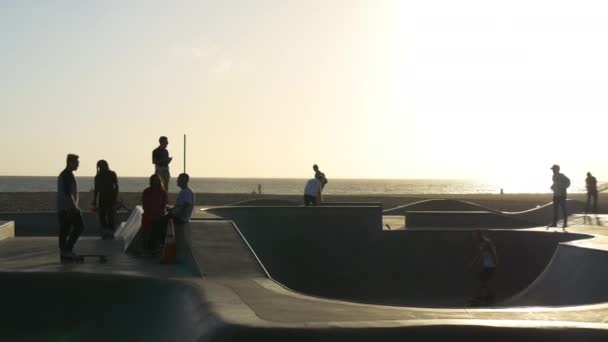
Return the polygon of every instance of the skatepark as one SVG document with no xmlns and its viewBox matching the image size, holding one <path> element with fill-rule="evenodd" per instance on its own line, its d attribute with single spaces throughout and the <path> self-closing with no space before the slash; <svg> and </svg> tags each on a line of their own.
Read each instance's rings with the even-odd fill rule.
<svg viewBox="0 0 608 342">
<path fill-rule="evenodd" d="M 77 244 L 77 253 L 108 254 L 108 263 L 60 264 L 53 222 L 47 222 L 48 228 L 38 227 L 35 235 L 24 231 L 37 222 L 44 227 L 46 218 L 37 221 L 33 212 L 20 229 L 19 219 L 0 214 L 0 284 L 5 308 L 1 313 L 5 328 L 0 331 L 1 340 L 235 341 L 236 340 L 277 341 L 394 340 L 398 338 L 461 338 L 498 341 L 559 339 L 561 341 L 599 341 L 608 338 L 608 277 L 604 268 L 608 261 L 607 215 L 571 214 L 566 233 L 561 228 L 546 229 L 543 225 L 549 212 L 545 206 L 521 213 L 502 213 L 464 202 L 427 201 L 384 211 L 377 203 L 349 204 L 344 202 L 320 207 L 300 207 L 289 203 L 254 203 L 214 208 L 197 208 L 193 222 L 176 228 L 178 263 L 174 265 L 160 265 L 157 259 L 136 256 L 141 209 L 135 208 L 117 231 L 115 241 L 85 235 Z M 478 285 L 478 265 L 467 267 L 476 252 L 472 229 L 484 229 L 497 246 L 499 266 L 492 283 L 497 299 L 489 307 L 473 308 L 466 305 Z M 570 203 L 571 212 L 577 211 L 576 203 Z"/>
</svg>

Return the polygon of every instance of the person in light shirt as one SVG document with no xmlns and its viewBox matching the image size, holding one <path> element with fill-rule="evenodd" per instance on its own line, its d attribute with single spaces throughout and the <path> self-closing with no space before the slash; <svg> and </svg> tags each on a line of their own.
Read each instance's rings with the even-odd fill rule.
<svg viewBox="0 0 608 342">
<path fill-rule="evenodd" d="M 177 223 L 185 223 L 189 222 L 193 212 L 195 200 L 195 195 L 192 189 L 188 185 L 190 176 L 186 173 L 183 173 L 178 176 L 177 181 L 177 186 L 181 189 L 178 195 L 174 206 L 170 211 L 170 216 L 175 219 Z"/>
<path fill-rule="evenodd" d="M 316 178 L 311 178 L 313 179 L 308 180 L 305 186 L 304 193 L 304 206 L 316 206 L 321 204 L 322 200 L 321 191 L 322 193 L 322 184 L 320 179 Z"/>
</svg>

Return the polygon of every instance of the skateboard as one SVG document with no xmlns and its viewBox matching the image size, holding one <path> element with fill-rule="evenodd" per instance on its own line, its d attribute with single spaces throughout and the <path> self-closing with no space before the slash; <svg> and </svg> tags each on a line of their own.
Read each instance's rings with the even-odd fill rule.
<svg viewBox="0 0 608 342">
<path fill-rule="evenodd" d="M 102 263 L 107 263 L 107 256 L 102 254 L 80 254 L 75 257 L 76 258 L 72 258 L 66 259 L 68 258 L 62 258 L 61 261 L 64 262 L 80 263 L 84 263 L 87 258 L 97 258 L 98 262 L 104 264 Z"/>
</svg>

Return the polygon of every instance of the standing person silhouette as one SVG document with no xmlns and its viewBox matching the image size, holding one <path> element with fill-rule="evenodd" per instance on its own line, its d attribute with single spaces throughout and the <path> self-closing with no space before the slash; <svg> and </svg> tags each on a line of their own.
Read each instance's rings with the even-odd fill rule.
<svg viewBox="0 0 608 342">
<path fill-rule="evenodd" d="M 60 257 L 61 261 L 76 260 L 80 258 L 73 252 L 74 245 L 85 228 L 78 203 L 79 199 L 78 186 L 75 178 L 73 172 L 77 170 L 79 166 L 79 156 L 74 154 L 68 154 L 66 160 L 66 168 L 59 174 L 57 186 L 57 209 L 59 225 L 60 225 L 59 238 Z"/>
<path fill-rule="evenodd" d="M 558 212 L 561 207 L 563 219 L 563 225 L 562 227 L 564 231 L 567 226 L 567 208 L 566 204 L 567 194 L 567 189 L 570 185 L 570 180 L 564 174 L 559 172 L 560 170 L 560 166 L 555 164 L 550 168 L 553 172 L 552 180 L 553 182 L 551 189 L 553 192 L 553 220 L 552 224 L 547 227 L 547 229 L 550 227 L 556 227 L 558 219 Z"/>
<path fill-rule="evenodd" d="M 591 212 L 597 214 L 597 205 L 598 195 L 597 180 L 589 171 L 587 174 L 586 183 L 587 197 L 585 213 L 589 213 L 590 209 L 591 200 L 593 200 L 592 210 Z"/>
<path fill-rule="evenodd" d="M 142 254 L 149 256 L 161 251 L 159 245 L 164 239 L 161 235 L 167 222 L 166 218 L 167 212 L 168 196 L 161 179 L 157 174 L 152 174 L 149 179 L 149 187 L 144 190 L 142 194 L 142 204 L 143 212 L 142 217 L 143 249 Z"/>
<path fill-rule="evenodd" d="M 169 157 L 169 153 L 167 149 L 168 144 L 169 144 L 167 136 L 161 136 L 159 139 L 159 146 L 153 150 L 152 155 L 152 161 L 155 166 L 155 174 L 159 175 L 164 184 L 164 188 L 168 193 L 169 189 L 170 173 L 169 169 L 169 165 L 172 161 L 172 157 Z"/>
<path fill-rule="evenodd" d="M 104 160 L 99 160 L 97 163 L 97 173 L 94 179 L 94 196 L 92 204 L 95 209 L 96 209 L 102 230 L 102 239 L 114 239 L 116 204 L 119 189 L 116 172 L 110 170 L 108 162 Z"/>
<path fill-rule="evenodd" d="M 324 187 L 328 182 L 326 177 L 324 173 L 320 171 L 318 165 L 316 164 L 313 165 L 313 171 L 314 169 L 315 173 L 314 179 L 315 178 L 319 180 L 321 184 L 321 188 L 323 189 Z"/>
</svg>

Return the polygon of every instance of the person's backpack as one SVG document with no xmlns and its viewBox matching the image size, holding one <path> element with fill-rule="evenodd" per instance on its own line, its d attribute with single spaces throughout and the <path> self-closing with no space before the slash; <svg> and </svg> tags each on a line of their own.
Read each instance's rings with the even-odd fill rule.
<svg viewBox="0 0 608 342">
<path fill-rule="evenodd" d="M 568 188 L 569 187 L 571 183 L 569 179 L 569 178 L 564 175 L 563 176 L 565 188 Z"/>
</svg>

